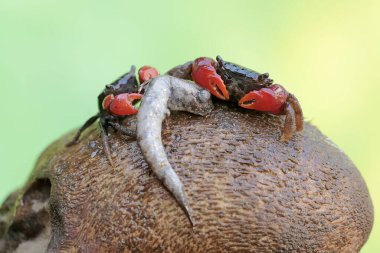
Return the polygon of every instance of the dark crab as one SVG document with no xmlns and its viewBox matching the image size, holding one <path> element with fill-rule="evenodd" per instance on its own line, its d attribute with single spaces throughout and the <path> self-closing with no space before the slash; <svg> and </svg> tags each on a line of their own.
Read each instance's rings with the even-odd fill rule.
<svg viewBox="0 0 380 253">
<path fill-rule="evenodd" d="M 78 142 L 82 132 L 94 123 L 99 119 L 99 122 L 105 153 L 111 165 L 114 166 L 112 160 L 108 143 L 108 130 L 110 126 L 115 130 L 120 132 L 128 136 L 134 137 L 136 136 L 136 132 L 125 127 L 120 123 L 126 116 L 137 114 L 142 94 L 138 94 L 139 84 L 135 76 L 136 68 L 133 64 L 128 72 L 110 84 L 106 85 L 103 91 L 98 95 L 98 104 L 99 112 L 95 115 L 89 118 L 79 130 L 71 142 L 66 145 L 71 146 Z M 140 82 L 145 82 L 146 80 L 159 75 L 157 70 L 148 66 L 143 66 L 139 71 L 139 78 Z"/>
<path fill-rule="evenodd" d="M 193 80 L 201 86 L 209 90 L 212 94 L 221 99 L 226 100 L 230 100 L 238 103 L 238 105 L 244 108 L 270 113 L 276 115 L 285 115 L 285 121 L 282 133 L 281 140 L 285 141 L 291 139 L 295 126 L 295 131 L 301 131 L 303 128 L 303 117 L 301 107 L 297 99 L 294 95 L 287 92 L 284 87 L 278 84 L 273 84 L 273 80 L 269 78 L 269 73 L 261 74 L 255 71 L 231 62 L 225 61 L 218 55 L 215 62 L 212 58 L 202 57 L 198 58 L 192 63 L 191 75 Z"/>
</svg>

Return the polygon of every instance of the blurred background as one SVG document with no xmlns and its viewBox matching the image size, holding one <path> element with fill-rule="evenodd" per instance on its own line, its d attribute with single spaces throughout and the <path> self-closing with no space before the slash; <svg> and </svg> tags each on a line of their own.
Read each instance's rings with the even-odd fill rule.
<svg viewBox="0 0 380 253">
<path fill-rule="evenodd" d="M 39 154 L 48 144 L 82 123 L 97 111 L 96 98 L 104 86 L 128 70 L 131 64 L 141 65 L 148 64 L 156 66 L 162 73 L 173 66 L 200 56 L 215 56 L 219 53 L 226 59 L 262 72 L 269 72 L 274 79 L 299 97 L 306 119 L 318 127 L 345 151 L 357 166 L 367 183 L 375 206 L 376 222 L 380 217 L 379 123 L 380 67 L 380 1 L 375 0 L 355 1 L 300 1 L 288 0 L 268 1 L 236 0 L 225 3 L 221 1 L 158 1 L 84 0 L 80 1 L 36 0 L 0 1 L 0 113 L 1 117 L 0 146 L 0 203 L 12 191 L 23 184 Z M 375 224 L 371 237 L 361 252 L 380 252 L 380 223 Z"/>
</svg>

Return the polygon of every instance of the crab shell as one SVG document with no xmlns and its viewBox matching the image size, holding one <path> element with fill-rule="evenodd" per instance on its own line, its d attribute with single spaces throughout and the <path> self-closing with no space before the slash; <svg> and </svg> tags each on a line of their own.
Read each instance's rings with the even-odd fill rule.
<svg viewBox="0 0 380 253">
<path fill-rule="evenodd" d="M 255 90 L 259 90 L 263 88 L 268 87 L 273 84 L 273 80 L 269 78 L 269 74 L 267 73 L 261 74 L 253 70 L 239 65 L 234 63 L 225 61 L 219 56 L 216 56 L 217 62 L 215 66 L 217 74 L 220 75 L 226 87 L 232 102 L 239 102 L 244 96 L 250 92 Z"/>
</svg>

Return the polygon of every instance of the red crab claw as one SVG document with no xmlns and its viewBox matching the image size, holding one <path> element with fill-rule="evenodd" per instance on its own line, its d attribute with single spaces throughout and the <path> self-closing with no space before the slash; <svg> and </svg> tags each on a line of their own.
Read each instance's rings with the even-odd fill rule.
<svg viewBox="0 0 380 253">
<path fill-rule="evenodd" d="M 252 91 L 248 93 L 242 98 L 241 98 L 238 105 L 244 108 L 250 109 L 267 112 L 277 115 L 284 114 L 284 108 L 287 98 L 287 93 L 283 87 L 279 85 L 272 85 L 272 86 L 258 90 Z"/>
<path fill-rule="evenodd" d="M 111 95 L 108 95 L 103 99 L 102 106 L 104 110 L 109 110 L 110 105 L 114 99 L 115 98 L 113 94 L 109 94 Z"/>
<path fill-rule="evenodd" d="M 142 95 L 137 93 L 123 93 L 114 97 L 114 99 L 109 103 L 108 110 L 113 114 L 119 116 L 124 116 L 136 114 L 138 113 L 138 104 L 141 99 L 142 99 Z M 106 105 L 106 100 L 108 96 L 104 99 L 103 105 Z"/>
<path fill-rule="evenodd" d="M 194 60 L 192 67 L 192 73 L 191 73 L 193 81 L 202 87 L 208 90 L 212 94 L 217 97 L 224 100 L 229 100 L 229 94 L 223 81 L 221 77 L 216 72 L 215 66 L 215 62 L 213 59 L 205 57 L 201 57 Z"/>
<path fill-rule="evenodd" d="M 139 70 L 138 72 L 140 84 L 141 84 L 148 80 L 158 76 L 159 75 L 160 75 L 157 69 L 153 67 L 149 66 L 142 66 Z"/>
</svg>

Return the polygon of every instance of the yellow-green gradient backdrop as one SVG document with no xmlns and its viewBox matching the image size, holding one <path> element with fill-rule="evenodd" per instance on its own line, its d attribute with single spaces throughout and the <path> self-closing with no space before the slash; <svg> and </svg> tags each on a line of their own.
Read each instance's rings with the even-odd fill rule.
<svg viewBox="0 0 380 253">
<path fill-rule="evenodd" d="M 380 213 L 379 123 L 380 69 L 380 1 L 332 1 L 328 0 L 290 1 L 180 1 L 64 0 L 14 0 L 0 2 L 0 158 L 0 202 L 13 190 L 22 185 L 40 152 L 51 142 L 66 132 L 80 125 L 97 110 L 96 97 L 105 85 L 129 69 L 130 65 L 150 64 L 163 71 L 172 66 L 200 56 L 215 56 L 220 53 L 224 58 L 263 72 L 268 71 L 273 78 L 297 95 L 303 107 L 306 119 L 312 122 L 341 147 L 359 168 L 368 185 L 375 206 L 377 221 Z M 380 226 L 375 224 L 369 241 L 361 252 L 380 252 Z"/>
</svg>

